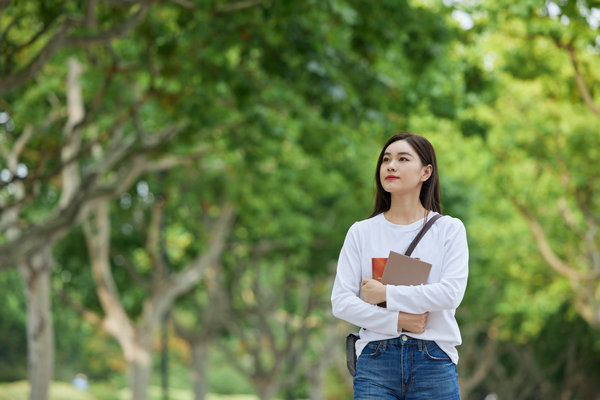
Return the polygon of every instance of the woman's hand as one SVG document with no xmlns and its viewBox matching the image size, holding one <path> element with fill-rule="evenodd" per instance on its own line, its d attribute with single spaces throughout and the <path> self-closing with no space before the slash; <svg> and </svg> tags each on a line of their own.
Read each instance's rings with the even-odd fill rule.
<svg viewBox="0 0 600 400">
<path fill-rule="evenodd" d="M 428 314 L 427 312 L 422 314 L 412 314 L 403 312 L 399 312 L 398 321 L 398 329 L 406 331 L 411 333 L 415 333 L 419 334 L 425 331 Z"/>
<path fill-rule="evenodd" d="M 377 304 L 386 301 L 386 285 L 385 285 L 378 281 L 373 279 L 363 279 L 361 283 L 361 288 L 363 299 L 370 304 Z M 398 329 L 413 333 L 422 333 L 425 331 L 428 314 L 428 312 L 421 314 L 412 314 L 403 312 L 399 312 L 398 321 Z"/>
<path fill-rule="evenodd" d="M 380 282 L 376 280 L 372 279 L 362 279 L 361 286 L 362 296 L 365 301 L 370 304 L 377 304 L 386 301 L 386 285 L 384 285 Z"/>
</svg>

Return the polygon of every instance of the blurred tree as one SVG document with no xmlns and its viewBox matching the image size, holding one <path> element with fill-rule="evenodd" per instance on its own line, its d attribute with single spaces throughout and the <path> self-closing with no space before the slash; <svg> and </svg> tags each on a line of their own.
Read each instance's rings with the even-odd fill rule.
<svg viewBox="0 0 600 400">
<path fill-rule="evenodd" d="M 3 153 L 8 161 L 6 170 L 8 178 L 4 181 L 3 214 L 3 240 L 0 265 L 4 269 L 17 267 L 23 277 L 28 295 L 28 330 L 32 387 L 32 396 L 36 397 L 47 391 L 47 385 L 51 376 L 53 357 L 53 346 L 49 290 L 49 276 L 54 264 L 50 251 L 53 244 L 65 234 L 72 225 L 77 223 L 87 211 L 88 205 L 99 199 L 119 195 L 140 173 L 153 168 L 167 168 L 180 162 L 172 159 L 150 164 L 145 153 L 180 129 L 173 126 L 133 151 L 132 146 L 135 139 L 126 144 L 119 137 L 111 144 L 120 149 L 96 164 L 83 167 L 78 159 L 83 155 L 81 131 L 83 114 L 82 94 L 78 79 L 80 65 L 72 59 L 70 71 L 68 102 L 68 118 L 64 134 L 67 139 L 59 153 L 63 163 L 47 172 L 42 169 L 29 175 L 30 156 L 45 158 L 47 154 L 28 151 L 27 160 L 20 157 L 35 129 L 33 125 L 27 125 L 19 139 L 11 143 L 13 147 Z M 60 177 L 61 196 L 59 200 L 56 191 L 56 183 L 45 179 L 46 174 Z M 101 183 L 98 179 L 111 169 L 121 174 Z M 45 161 L 38 160 L 35 168 L 44 168 Z M 135 158 L 126 158 L 134 151 L 138 154 Z M 35 144 L 44 146 L 43 141 Z"/>
<path fill-rule="evenodd" d="M 109 255 L 110 249 L 110 225 L 108 203 L 99 205 L 94 211 L 89 222 L 84 225 L 97 291 L 105 316 L 101 319 L 103 328 L 117 339 L 122 348 L 128 367 L 132 399 L 147 399 L 150 380 L 152 341 L 161 319 L 170 308 L 175 298 L 189 290 L 199 281 L 205 269 L 218 260 L 223 249 L 233 216 L 232 206 L 224 206 L 218 220 L 214 224 L 210 242 L 207 246 L 207 251 L 198 255 L 191 263 L 179 272 L 168 275 L 163 260 L 155 253 L 159 247 L 155 241 L 158 239 L 158 226 L 157 221 L 161 212 L 161 204 L 156 205 L 152 222 L 149 228 L 147 242 L 147 250 L 153 272 L 151 283 L 147 289 L 150 294 L 144 301 L 140 315 L 136 322 L 131 319 L 124 308 L 112 275 Z"/>
<path fill-rule="evenodd" d="M 207 266 L 201 280 L 195 288 L 179 298 L 173 306 L 171 317 L 177 335 L 186 342 L 190 350 L 190 376 L 195 400 L 205 399 L 209 389 L 208 381 L 210 369 L 207 364 L 210 348 L 226 331 L 227 321 L 233 317 L 231 313 L 231 296 L 224 286 L 225 278 L 221 258 Z M 169 232 L 167 239 L 170 258 L 178 263 L 183 254 L 191 252 L 185 247 L 180 247 L 181 243 L 193 248 L 201 248 L 199 238 L 203 237 L 198 226 L 206 226 L 210 213 L 214 212 L 214 205 L 211 200 L 215 194 L 208 194 L 207 187 L 214 187 L 213 193 L 217 191 L 216 181 L 224 179 L 221 172 L 213 176 L 205 171 L 188 182 L 186 191 L 179 190 L 180 186 L 175 178 L 168 189 L 172 195 L 172 205 L 167 211 L 171 216 L 168 228 Z M 189 180 L 190 176 L 189 171 L 181 171 L 179 179 Z M 227 240 L 226 248 L 229 252 L 231 239 Z M 198 239 L 192 240 L 192 235 Z"/>
<path fill-rule="evenodd" d="M 217 146 L 233 175 L 228 185 L 240 209 L 231 251 L 240 253 L 235 261 L 226 262 L 225 276 L 247 276 L 244 288 L 229 287 L 228 294 L 235 298 L 245 292 L 247 299 L 236 299 L 237 314 L 253 318 L 251 322 L 229 316 L 228 320 L 235 333 L 262 327 L 264 341 L 246 341 L 246 352 L 256 355 L 261 344 L 264 351 L 252 366 L 242 365 L 238 368 L 253 377 L 258 390 L 267 397 L 275 391 L 281 363 L 302 359 L 304 355 L 286 352 L 301 345 L 305 327 L 290 325 L 289 321 L 307 319 L 300 304 L 286 304 L 286 297 L 292 298 L 302 285 L 296 280 L 318 280 L 339 251 L 338 239 L 353 219 L 367 217 L 370 206 L 364 200 L 370 193 L 364 182 L 371 182 L 373 152 L 370 143 L 378 146 L 394 125 L 402 123 L 412 110 L 431 102 L 430 90 L 439 83 L 425 78 L 417 88 L 411 85 L 411 79 L 426 75 L 441 78 L 429 45 L 436 46 L 437 55 L 442 54 L 450 37 L 443 21 L 434 11 L 419 7 L 411 8 L 402 2 L 367 8 L 363 2 L 273 3 L 228 18 L 226 22 L 219 18 L 199 19 L 195 41 L 214 30 L 239 33 L 201 41 L 205 53 L 191 53 L 199 61 L 181 66 L 194 69 L 199 64 L 207 71 L 218 70 L 216 89 L 231 106 L 210 116 L 222 120 L 217 135 L 222 144 Z M 268 286 L 278 287 L 285 293 L 271 294 L 272 288 L 260 289 L 271 309 L 263 310 L 248 299 L 255 287 L 265 285 L 271 275 L 278 278 Z M 266 244 L 275 246 L 264 261 L 249 262 L 250 254 Z M 406 52 L 396 49 L 388 39 L 395 35 L 407 45 Z M 303 363 L 296 363 L 288 379 L 309 375 L 298 369 Z M 442 100 L 452 94 L 452 86 L 435 91 Z M 328 308 L 328 291 L 322 290 L 317 302 Z M 284 322 L 290 333 L 289 343 L 277 331 Z M 199 97 L 207 92 L 207 83 L 195 87 Z M 383 31 L 377 21 L 390 20 L 394 21 Z M 415 37 L 429 41 L 422 47 L 412 43 Z M 203 306 L 203 316 L 212 313 Z M 279 270 L 286 268 L 293 270 L 285 274 Z M 299 259 L 287 260 L 292 253 Z M 388 113 L 397 120 L 391 123 Z M 423 18 L 432 23 L 424 26 Z M 189 77 L 198 73 L 190 70 Z"/>
<path fill-rule="evenodd" d="M 52 246 L 86 215 L 89 206 L 96 201 L 119 195 L 139 175 L 149 169 L 167 168 L 182 161 L 174 158 L 149 162 L 150 154 L 182 128 L 180 124 L 165 124 L 160 133 L 156 124 L 151 127 L 153 133 L 123 127 L 135 117 L 144 103 L 155 94 L 146 86 L 129 98 L 120 97 L 118 116 L 112 120 L 102 119 L 101 112 L 106 111 L 106 98 L 117 95 L 112 85 L 124 69 L 109 60 L 108 67 L 100 75 L 99 85 L 85 94 L 81 83 L 84 65 L 74 57 L 69 58 L 67 75 L 66 71 L 67 59 L 81 45 L 108 45 L 114 40 L 127 35 L 144 18 L 152 3 L 132 2 L 125 4 L 90 1 L 83 6 L 73 3 L 48 5 L 37 3 L 2 4 L 2 46 L 0 87 L 5 131 L 2 135 L 2 161 L 0 269 L 17 268 L 22 275 L 27 293 L 27 323 L 31 398 L 47 398 L 48 385 L 52 376 L 54 343 L 50 305 L 50 272 L 54 265 L 51 255 Z M 105 159 L 97 160 L 89 155 L 103 146 L 110 149 Z M 95 60 L 94 47 L 78 53 L 83 58 L 88 54 L 93 76 Z M 62 79 L 66 74 L 68 83 L 62 86 Z M 35 32 L 28 31 L 33 25 Z"/>
<path fill-rule="evenodd" d="M 556 275 L 544 274 L 555 286 L 566 280 L 572 289 L 562 293 L 569 298 L 580 315 L 594 327 L 600 328 L 599 286 L 600 280 L 600 259 L 598 234 L 600 206 L 595 195 L 599 191 L 600 177 L 597 170 L 588 166 L 597 164 L 600 139 L 597 128 L 597 103 L 591 90 L 600 79 L 597 71 L 587 66 L 597 63 L 598 37 L 592 25 L 600 23 L 595 2 L 568 2 L 561 4 L 548 2 L 543 6 L 532 4 L 497 9 L 491 8 L 490 16 L 495 19 L 500 30 L 488 39 L 483 46 L 494 49 L 496 75 L 500 77 L 504 91 L 493 104 L 482 105 L 477 114 L 491 126 L 494 133 L 488 144 L 499 167 L 494 169 L 492 174 L 499 190 L 517 209 L 531 232 L 539 253 Z M 504 110 L 502 114 L 494 113 L 492 108 Z M 557 297 L 553 309 L 562 303 Z M 496 46 L 503 40 L 504 46 Z"/>
<path fill-rule="evenodd" d="M 507 397 L 523 395 L 528 381 L 549 397 L 557 386 L 579 397 L 595 389 L 590 375 L 580 376 L 572 364 L 549 368 L 541 347 L 555 348 L 562 361 L 574 354 L 593 366 L 583 350 L 594 338 L 576 322 L 583 342 L 562 351 L 547 327 L 573 323 L 575 317 L 559 315 L 570 302 L 593 327 L 597 314 L 597 170 L 597 111 L 597 34 L 590 26 L 598 2 L 468 2 L 386 1 L 374 5 L 363 1 L 115 2 L 109 0 L 50 4 L 15 2 L 2 9 L 0 55 L 1 131 L 0 270 L 20 268 L 30 291 L 40 267 L 70 274 L 72 282 L 62 282 L 66 294 L 99 314 L 114 315 L 110 300 L 130 331 L 149 314 L 168 308 L 164 296 L 154 297 L 146 282 L 159 287 L 161 271 L 155 240 L 149 240 L 155 199 L 139 193 L 158 193 L 153 171 L 185 163 L 166 182 L 165 224 L 173 277 L 206 250 L 208 227 L 200 215 L 216 216 L 223 197 L 239 211 L 223 259 L 206 266 L 205 281 L 194 294 L 200 305 L 189 299 L 176 302 L 174 314 L 199 332 L 222 334 L 215 318 L 221 305 L 230 322 L 230 336 L 222 340 L 242 366 L 269 395 L 279 383 L 285 393 L 307 395 L 306 383 L 321 366 L 315 362 L 311 341 L 326 341 L 327 280 L 347 226 L 369 215 L 374 159 L 382 142 L 398 128 L 425 134 L 435 143 L 442 167 L 446 212 L 466 221 L 472 252 L 471 276 L 466 299 L 458 314 L 465 339 L 459 365 L 465 397 L 510 381 L 514 388 L 501 393 Z M 106 278 L 102 304 L 89 291 L 91 283 L 81 248 L 53 245 L 83 219 L 86 224 L 91 246 L 110 244 L 93 262 Z M 43 326 L 40 346 L 46 372 L 51 366 L 50 296 L 44 296 L 37 303 L 45 324 L 30 321 L 31 334 Z M 459 29 L 453 11 L 465 11 L 475 24 L 470 29 Z M 36 393 L 42 393 L 45 376 L 32 366 Z M 262 328 L 261 341 L 232 334 Z M 249 365 L 248 358 L 261 347 L 268 350 Z M 200 317 L 195 326 L 189 316 L 197 306 Z M 109 222 L 111 233 L 90 228 Z M 222 274 L 225 291 L 211 276 Z M 544 344 L 529 350 L 525 344 L 537 341 Z M 514 362 L 521 350 L 528 362 Z M 318 304 L 307 314 L 307 300 Z M 526 383 L 510 370 L 523 371 Z M 81 230 L 70 231 L 83 243 Z"/>
<path fill-rule="evenodd" d="M 466 139 L 458 157 L 469 159 L 469 167 L 460 172 L 471 189 L 469 236 L 474 257 L 464 310 L 465 343 L 462 347 L 460 369 L 467 372 L 461 388 L 483 396 L 492 391 L 506 398 L 531 398 L 530 389 L 546 398 L 585 398 L 595 390 L 596 371 L 582 377 L 568 360 L 581 356 L 581 367 L 589 362 L 576 347 L 558 347 L 565 335 L 548 328 L 550 322 L 576 326 L 573 309 L 593 328 L 597 329 L 599 271 L 596 265 L 598 209 L 598 173 L 588 166 L 598 164 L 598 136 L 594 90 L 599 77 L 592 65 L 598 61 L 597 28 L 598 2 L 517 2 L 507 1 L 471 5 L 455 3 L 456 8 L 469 11 L 475 26 L 465 37 L 470 47 L 465 57 L 479 68 L 478 79 L 483 90 L 465 97 L 467 107 L 460 112 L 473 122 L 461 125 Z M 597 359 L 598 341 L 585 333 L 580 338 Z M 555 348 L 556 364 L 550 363 L 546 357 L 550 347 Z"/>
</svg>

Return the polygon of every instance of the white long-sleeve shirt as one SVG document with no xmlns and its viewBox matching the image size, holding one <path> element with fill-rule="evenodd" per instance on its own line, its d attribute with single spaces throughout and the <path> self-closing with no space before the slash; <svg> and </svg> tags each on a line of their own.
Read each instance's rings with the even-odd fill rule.
<svg viewBox="0 0 600 400">
<path fill-rule="evenodd" d="M 386 220 L 382 213 L 374 217 L 354 223 L 348 231 L 338 260 L 337 271 L 331 298 L 334 316 L 360 327 L 360 338 L 357 342 L 356 351 L 358 357 L 368 342 L 394 338 L 400 335 L 398 328 L 398 312 L 418 314 L 429 312 L 425 331 L 421 334 L 408 334 L 415 338 L 435 341 L 441 349 L 445 351 L 456 365 L 459 357 L 456 348 L 462 342 L 459 328 L 454 314 L 462 299 L 467 285 L 468 269 L 468 250 L 465 227 L 459 219 L 448 216 L 444 216 L 435 222 L 416 247 L 411 256 L 433 265 L 426 285 L 400 286 L 388 285 L 386 289 L 387 309 L 369 304 L 359 297 L 362 278 L 372 278 L 373 258 L 387 258 L 391 250 L 403 254 L 424 224 L 424 220 L 420 220 L 409 225 L 397 225 Z M 436 213 L 430 213 L 429 218 Z"/>
</svg>

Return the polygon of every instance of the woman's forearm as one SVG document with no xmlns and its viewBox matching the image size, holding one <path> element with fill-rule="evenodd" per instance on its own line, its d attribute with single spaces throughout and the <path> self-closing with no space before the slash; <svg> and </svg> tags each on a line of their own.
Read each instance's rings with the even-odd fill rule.
<svg viewBox="0 0 600 400">
<path fill-rule="evenodd" d="M 413 314 L 402 312 L 398 312 L 398 330 L 413 333 L 419 334 L 424 332 L 425 330 L 428 314 L 427 312 L 422 314 Z"/>
</svg>

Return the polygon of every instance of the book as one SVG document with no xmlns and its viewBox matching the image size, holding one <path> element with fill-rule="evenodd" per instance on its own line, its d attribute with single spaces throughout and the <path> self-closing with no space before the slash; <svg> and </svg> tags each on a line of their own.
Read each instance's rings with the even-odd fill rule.
<svg viewBox="0 0 600 400">
<path fill-rule="evenodd" d="M 412 258 L 396 252 L 390 251 L 381 279 L 382 284 L 401 285 L 417 285 L 426 283 L 432 266 L 430 263 L 424 262 L 415 258 Z"/>
<path fill-rule="evenodd" d="M 391 251 L 390 251 L 380 280 L 383 284 L 398 285 L 417 285 L 427 283 L 432 264 Z M 386 303 L 382 302 L 377 305 L 386 308 Z M 377 276 L 381 272 L 378 267 Z M 373 268 L 377 264 L 373 261 Z M 378 280 L 378 277 L 373 278 Z"/>
</svg>

